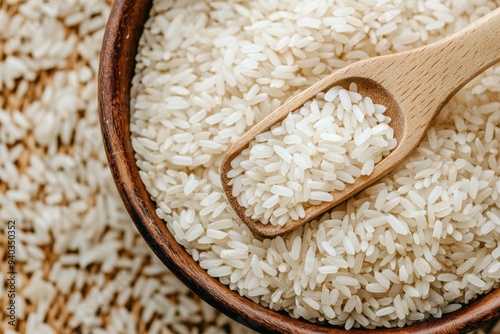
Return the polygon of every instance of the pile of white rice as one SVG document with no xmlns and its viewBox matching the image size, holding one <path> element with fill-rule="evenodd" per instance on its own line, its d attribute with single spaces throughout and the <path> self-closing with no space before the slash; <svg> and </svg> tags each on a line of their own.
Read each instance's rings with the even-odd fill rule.
<svg viewBox="0 0 500 334">
<path fill-rule="evenodd" d="M 152 252 L 137 232 L 122 203 L 110 174 L 100 136 L 97 107 L 97 76 L 99 56 L 106 21 L 110 11 L 110 0 L 0 0 L 0 320 L 0 334 L 57 334 L 70 333 L 93 334 L 242 333 L 249 332 L 201 301 L 171 274 Z M 15 220 L 15 287 L 15 326 L 11 326 L 8 309 L 10 284 L 5 280 L 10 279 L 7 254 L 7 227 L 10 220 Z"/>
<path fill-rule="evenodd" d="M 218 172 L 223 154 L 244 132 L 291 97 L 333 71 L 357 60 L 407 50 L 430 43 L 460 29 L 499 6 L 500 2 L 492 0 L 338 1 L 253 1 L 155 0 L 141 43 L 132 91 L 132 139 L 142 179 L 158 206 L 157 212 L 178 240 L 211 276 L 258 303 L 275 310 L 285 310 L 292 316 L 353 328 L 396 327 L 455 311 L 478 296 L 500 286 L 500 67 L 491 68 L 459 92 L 447 105 L 415 153 L 390 175 L 322 218 L 287 235 L 273 239 L 262 239 L 252 234 L 231 209 L 223 193 Z"/>
<path fill-rule="evenodd" d="M 348 89 L 338 86 L 331 87 L 326 93 L 320 93 L 313 99 L 305 103 L 303 107 L 291 113 L 282 121 L 272 126 L 270 130 L 260 134 L 231 163 L 232 168 L 227 175 L 230 179 L 229 183 L 232 187 L 232 195 L 237 198 L 239 205 L 245 208 L 246 215 L 263 223 L 282 226 L 291 219 L 296 220 L 305 217 L 307 208 L 325 202 L 331 202 L 334 198 L 331 192 L 344 190 L 347 184 L 353 184 L 356 178 L 362 175 L 371 175 L 375 165 L 397 145 L 393 130 L 389 125 L 391 118 L 384 115 L 386 106 L 374 104 L 370 97 L 364 97 L 358 93 L 356 84 L 352 83 Z"/>
</svg>

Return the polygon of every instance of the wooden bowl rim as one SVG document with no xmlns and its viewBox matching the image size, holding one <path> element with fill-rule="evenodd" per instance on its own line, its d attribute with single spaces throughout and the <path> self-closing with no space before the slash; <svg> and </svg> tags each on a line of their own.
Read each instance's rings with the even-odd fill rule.
<svg viewBox="0 0 500 334">
<path fill-rule="evenodd" d="M 238 294 L 212 277 L 194 261 L 168 230 L 165 224 L 155 213 L 156 208 L 139 176 L 129 136 L 130 89 L 138 43 L 153 0 L 115 0 L 105 32 L 100 59 L 98 86 L 99 116 L 105 149 L 113 178 L 122 199 L 135 225 L 149 246 L 163 263 L 189 288 L 209 304 L 238 322 L 254 330 L 264 333 L 364 333 L 368 331 L 373 334 L 384 333 L 466 333 L 500 315 L 500 289 L 496 289 L 483 297 L 455 312 L 445 315 L 439 319 L 435 319 L 401 328 L 366 330 L 345 330 L 327 325 L 318 325 L 302 319 L 294 319 L 285 314 L 270 310 Z"/>
</svg>

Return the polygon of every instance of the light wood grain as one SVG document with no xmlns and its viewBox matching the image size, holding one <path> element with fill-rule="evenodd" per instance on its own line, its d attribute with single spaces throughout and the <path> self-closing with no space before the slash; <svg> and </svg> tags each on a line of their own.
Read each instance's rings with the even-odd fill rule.
<svg viewBox="0 0 500 334">
<path fill-rule="evenodd" d="M 500 8 L 457 33 L 436 43 L 414 50 L 402 53 L 368 59 L 353 64 L 336 72 L 315 84 L 273 112 L 243 135 L 228 151 L 223 159 L 220 171 L 223 188 L 230 203 L 239 216 L 253 232 L 265 237 L 274 237 L 290 231 L 308 222 L 374 183 L 395 168 L 416 148 L 443 107 L 456 92 L 484 70 L 500 60 Z M 227 174 L 231 169 L 231 161 L 241 153 L 258 134 L 267 131 L 275 124 L 316 96 L 318 92 L 323 92 L 335 85 L 343 85 L 346 89 L 351 81 L 356 83 L 360 94 L 371 97 L 375 103 L 387 106 L 386 114 L 392 118 L 390 125 L 394 130 L 398 145 L 390 154 L 376 165 L 372 174 L 356 178 L 354 184 L 346 184 L 345 190 L 331 192 L 334 198 L 333 202 L 326 202 L 307 208 L 305 217 L 298 220 L 291 219 L 282 227 L 262 223 L 247 216 L 244 209 L 233 195 Z"/>
</svg>

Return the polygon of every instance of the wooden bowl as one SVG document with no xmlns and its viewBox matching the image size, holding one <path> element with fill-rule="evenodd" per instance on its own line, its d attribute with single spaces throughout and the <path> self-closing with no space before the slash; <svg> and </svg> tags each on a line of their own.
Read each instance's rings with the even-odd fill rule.
<svg viewBox="0 0 500 334">
<path fill-rule="evenodd" d="M 176 241 L 163 222 L 155 213 L 155 206 L 139 176 L 131 143 L 129 128 L 130 88 L 134 70 L 138 42 L 151 7 L 151 0 L 115 0 L 106 30 L 101 54 L 98 92 L 101 128 L 108 160 L 117 187 L 124 203 L 137 228 L 151 248 L 166 266 L 190 289 L 211 305 L 235 320 L 259 332 L 268 333 L 364 333 L 368 330 L 352 330 L 348 331 L 332 326 L 315 324 L 299 319 L 294 319 L 283 313 L 276 312 L 257 304 L 233 291 L 207 274 Z M 496 289 L 478 300 L 457 311 L 440 318 L 401 328 L 369 330 L 370 333 L 466 333 L 494 318 L 500 316 L 500 289 Z"/>
</svg>

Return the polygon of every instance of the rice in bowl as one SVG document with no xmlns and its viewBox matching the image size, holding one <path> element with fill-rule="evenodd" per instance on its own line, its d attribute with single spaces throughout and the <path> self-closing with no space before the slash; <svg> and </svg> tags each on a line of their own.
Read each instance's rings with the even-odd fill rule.
<svg viewBox="0 0 500 334">
<path fill-rule="evenodd" d="M 218 171 L 223 154 L 238 137 L 288 99 L 331 72 L 357 60 L 407 50 L 430 43 L 462 28 L 500 5 L 498 1 L 467 2 L 431 1 L 406 2 L 400 1 L 323 1 L 181 2 L 158 0 L 153 2 L 152 11 L 141 40 L 132 92 L 131 133 L 141 178 L 158 207 L 157 211 L 177 240 L 209 274 L 243 295 L 271 309 L 287 311 L 291 316 L 353 328 L 396 327 L 457 310 L 462 305 L 500 285 L 500 159 L 500 67 L 491 68 L 460 91 L 446 106 L 415 153 L 390 175 L 314 222 L 289 234 L 271 240 L 254 236 L 231 209 L 223 194 Z"/>
</svg>

